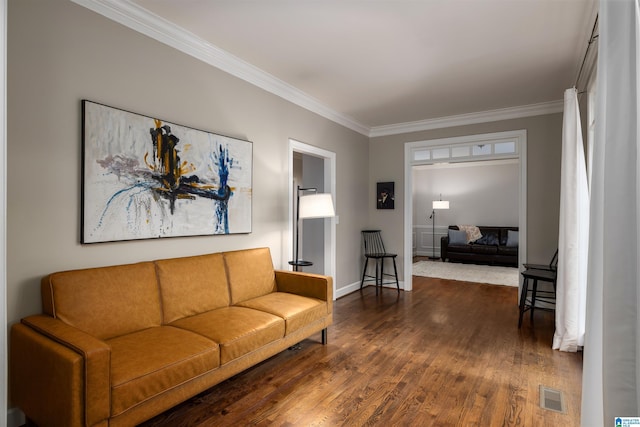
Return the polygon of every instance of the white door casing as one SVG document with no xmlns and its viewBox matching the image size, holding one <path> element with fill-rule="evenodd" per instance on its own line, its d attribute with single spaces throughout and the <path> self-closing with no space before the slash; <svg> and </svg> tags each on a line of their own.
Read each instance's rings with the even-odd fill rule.
<svg viewBox="0 0 640 427">
<path fill-rule="evenodd" d="M 404 278 L 411 278 L 412 269 L 413 227 L 413 180 L 412 167 L 417 165 L 456 161 L 472 161 L 510 158 L 518 158 L 519 162 L 519 258 L 518 263 L 520 267 L 527 258 L 526 252 L 527 244 L 527 187 L 526 152 L 527 134 L 526 130 L 502 132 L 418 141 L 405 143 L 405 157 L 404 168 L 405 172 L 404 223 Z M 493 145 L 490 153 L 479 156 L 472 155 L 470 151 L 468 156 L 457 157 L 453 155 L 453 148 Z M 515 152 L 510 154 L 502 154 L 494 152 L 493 146 L 512 141 L 515 141 Z M 432 155 L 434 149 L 444 151 L 449 150 L 449 157 L 444 156 L 434 159 Z M 412 290 L 412 280 L 405 279 L 404 289 L 408 291 Z M 416 156 L 415 153 L 426 149 L 430 151 L 428 156 Z"/>
<path fill-rule="evenodd" d="M 289 173 L 288 180 L 289 190 L 288 229 L 291 233 L 295 225 L 295 219 L 293 216 L 293 204 L 295 199 L 296 191 L 293 184 L 294 180 L 294 172 L 293 168 L 295 152 L 310 155 L 324 159 L 324 191 L 331 194 L 337 214 L 336 193 L 336 153 L 316 147 L 293 139 L 289 139 L 289 151 L 288 155 Z M 336 275 L 336 229 L 337 217 L 325 219 L 325 254 L 324 258 L 325 264 L 324 274 L 333 277 L 333 294 L 335 300 L 337 279 Z M 292 244 L 285 245 L 284 258 L 289 260 L 294 259 L 293 248 Z M 292 242 L 293 236 L 287 239 L 288 242 Z"/>
</svg>

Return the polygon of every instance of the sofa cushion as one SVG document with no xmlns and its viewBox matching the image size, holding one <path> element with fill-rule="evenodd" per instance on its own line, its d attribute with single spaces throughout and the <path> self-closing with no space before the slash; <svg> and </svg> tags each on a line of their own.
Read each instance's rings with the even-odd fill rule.
<svg viewBox="0 0 640 427">
<path fill-rule="evenodd" d="M 324 301 L 284 292 L 275 292 L 246 301 L 238 305 L 270 313 L 285 319 L 285 333 L 289 334 L 308 324 L 327 316 L 328 312 L 327 305 Z"/>
<path fill-rule="evenodd" d="M 503 255 L 513 256 L 517 256 L 518 254 L 518 247 L 516 246 L 511 247 L 509 246 L 498 246 L 498 254 Z"/>
<path fill-rule="evenodd" d="M 219 349 L 218 344 L 202 336 L 182 329 L 164 326 L 160 326 L 114 338 L 107 341 L 111 348 L 112 416 L 115 416 L 140 403 L 154 396 L 214 369 L 219 366 Z"/>
<path fill-rule="evenodd" d="M 452 245 L 463 245 L 468 243 L 466 231 L 460 230 L 454 230 L 450 229 L 449 231 L 448 229 L 449 244 Z"/>
<path fill-rule="evenodd" d="M 231 306 L 221 308 L 175 321 L 170 325 L 197 333 L 220 344 L 220 363 L 224 364 L 269 343 L 285 337 L 285 320 L 269 313 L 248 308 Z"/>
<path fill-rule="evenodd" d="M 161 296 L 164 323 L 168 324 L 178 319 L 209 311 L 218 308 L 228 306 L 230 302 L 229 289 L 222 253 L 162 260 L 156 261 L 157 270 Z"/>
<path fill-rule="evenodd" d="M 461 230 L 465 231 L 467 235 L 467 242 L 469 242 L 477 240 L 481 238 L 482 234 L 479 228 L 479 227 L 471 225 L 458 225 L 458 229 Z"/>
<path fill-rule="evenodd" d="M 517 231 L 512 230 L 508 230 L 506 245 L 506 246 L 511 247 L 517 247 L 519 244 L 519 232 Z"/>
<path fill-rule="evenodd" d="M 275 274 L 269 248 L 258 248 L 238 251 L 224 252 L 224 256 L 230 287 L 231 303 L 234 304 L 274 292 L 278 289 L 276 287 Z"/>
<path fill-rule="evenodd" d="M 473 244 L 475 245 L 470 245 L 473 253 L 482 254 L 497 254 L 498 250 L 498 246 L 494 245 L 477 245 Z"/>
<path fill-rule="evenodd" d="M 161 321 L 160 301 L 154 263 L 149 262 L 142 263 L 87 269 L 54 273 L 42 278 L 41 287 L 44 312 L 99 339 L 105 339 L 160 325 Z"/>
<path fill-rule="evenodd" d="M 483 236 L 479 239 L 474 242 L 472 242 L 476 245 L 498 245 L 500 244 L 498 234 L 494 232 L 488 232 L 487 234 L 483 234 Z"/>
<path fill-rule="evenodd" d="M 460 244 L 456 245 L 450 245 L 452 244 L 448 245 L 448 251 L 458 253 L 470 253 L 472 250 L 472 245 L 467 244 L 461 245 Z"/>
</svg>

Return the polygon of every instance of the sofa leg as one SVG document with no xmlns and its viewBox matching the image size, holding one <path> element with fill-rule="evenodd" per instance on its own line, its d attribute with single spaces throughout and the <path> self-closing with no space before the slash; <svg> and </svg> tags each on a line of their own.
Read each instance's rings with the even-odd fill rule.
<svg viewBox="0 0 640 427">
<path fill-rule="evenodd" d="M 325 345 L 327 344 L 327 328 L 324 328 L 321 332 L 321 336 L 322 344 Z"/>
</svg>

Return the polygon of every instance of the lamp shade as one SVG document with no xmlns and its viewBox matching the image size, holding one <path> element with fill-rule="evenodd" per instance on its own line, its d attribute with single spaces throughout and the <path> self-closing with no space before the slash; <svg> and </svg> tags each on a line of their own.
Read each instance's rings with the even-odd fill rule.
<svg viewBox="0 0 640 427">
<path fill-rule="evenodd" d="M 335 216 L 335 214 L 331 194 L 327 193 L 321 193 L 315 194 L 301 196 L 299 200 L 299 218 L 322 218 Z"/>
<path fill-rule="evenodd" d="M 449 209 L 449 201 L 445 201 L 439 200 L 437 201 L 433 201 L 432 203 L 432 207 L 434 210 L 437 209 Z"/>
</svg>

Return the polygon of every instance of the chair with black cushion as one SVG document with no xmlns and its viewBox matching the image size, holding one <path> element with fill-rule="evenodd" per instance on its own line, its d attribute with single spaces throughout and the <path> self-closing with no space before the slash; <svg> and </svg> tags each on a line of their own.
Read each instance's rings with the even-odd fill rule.
<svg viewBox="0 0 640 427">
<path fill-rule="evenodd" d="M 521 328 L 524 313 L 529 309 L 531 313 L 530 318 L 533 323 L 534 313 L 534 309 L 554 310 L 550 306 L 555 307 L 556 297 L 557 265 L 558 255 L 557 249 L 551 261 L 548 265 L 544 264 L 524 264 L 525 269 L 521 274 L 524 279 L 520 299 L 518 328 Z M 549 282 L 552 286 L 552 290 L 538 290 L 538 282 Z M 545 303 L 549 307 L 536 307 L 537 302 Z M 533 281 L 533 286 L 529 290 L 529 281 Z"/>
<path fill-rule="evenodd" d="M 364 245 L 365 264 L 364 265 L 360 289 L 362 289 L 365 282 L 371 281 L 375 281 L 376 295 L 378 294 L 378 285 L 381 289 L 384 284 L 394 283 L 393 281 L 384 279 L 386 276 L 395 278 L 395 282 L 398 292 L 400 291 L 395 259 L 398 254 L 391 253 L 387 253 L 382 239 L 380 230 L 363 230 L 362 233 Z M 393 264 L 394 274 L 384 273 L 384 260 L 391 259 Z M 367 275 L 367 271 L 368 263 L 371 258 L 375 261 L 375 276 Z"/>
</svg>

